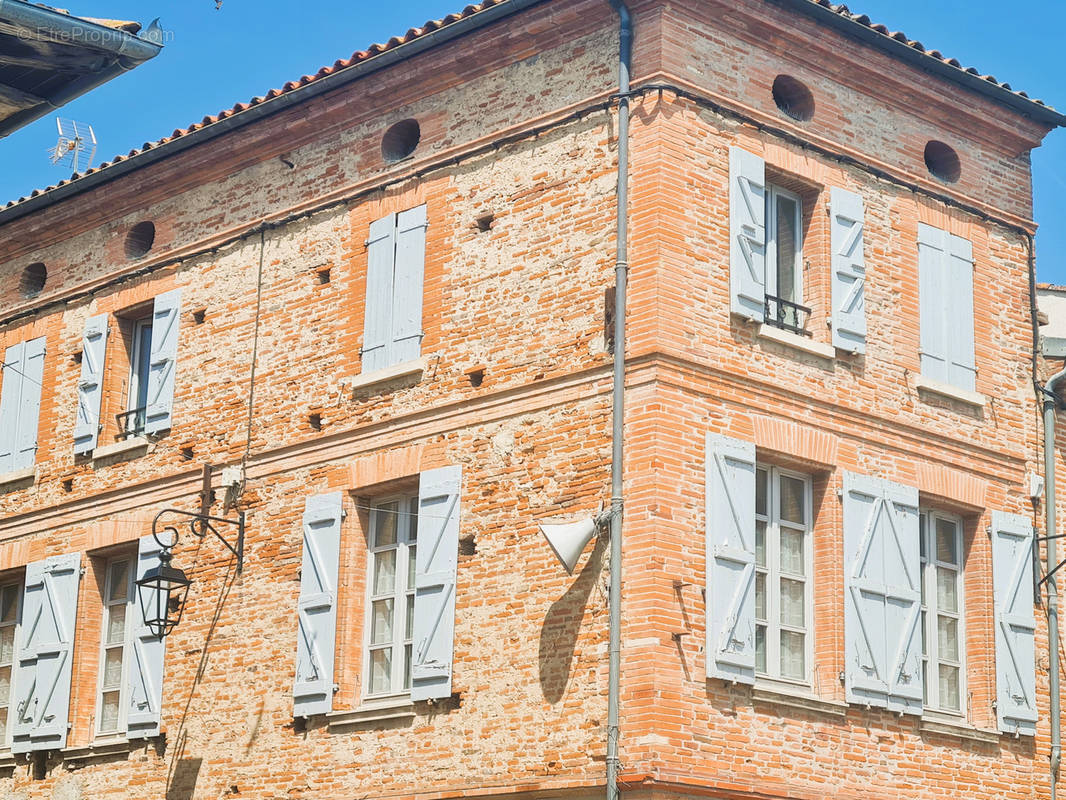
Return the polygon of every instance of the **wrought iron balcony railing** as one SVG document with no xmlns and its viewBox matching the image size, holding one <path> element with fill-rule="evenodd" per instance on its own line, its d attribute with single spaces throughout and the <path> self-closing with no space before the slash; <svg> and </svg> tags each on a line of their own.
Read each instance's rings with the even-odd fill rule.
<svg viewBox="0 0 1066 800">
<path fill-rule="evenodd" d="M 768 294 L 765 297 L 764 319 L 765 323 L 803 336 L 812 336 L 806 328 L 811 312 L 811 308 Z"/>
</svg>

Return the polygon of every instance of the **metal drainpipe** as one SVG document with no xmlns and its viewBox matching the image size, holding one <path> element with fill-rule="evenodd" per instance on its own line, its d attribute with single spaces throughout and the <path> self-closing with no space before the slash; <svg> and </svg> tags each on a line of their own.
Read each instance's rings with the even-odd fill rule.
<svg viewBox="0 0 1066 800">
<path fill-rule="evenodd" d="M 617 800 L 619 724 L 623 491 L 624 382 L 625 378 L 625 322 L 627 277 L 629 93 L 633 30 L 630 10 L 623 0 L 609 0 L 620 19 L 619 46 L 618 138 L 616 245 L 613 374 L 612 399 L 611 512 L 610 523 L 609 648 L 609 668 L 606 772 L 606 800 Z"/>
<path fill-rule="evenodd" d="M 1055 393 L 1059 383 L 1066 379 L 1066 368 L 1049 378 L 1043 389 L 1044 452 L 1046 534 L 1046 571 L 1049 575 L 1057 566 L 1056 539 L 1055 452 L 1055 418 L 1058 402 Z M 1050 799 L 1055 800 L 1061 756 L 1059 654 L 1058 594 L 1056 577 L 1052 575 L 1046 582 L 1048 596 L 1047 607 L 1049 638 L 1049 678 L 1051 742 L 1050 773 Z"/>
</svg>

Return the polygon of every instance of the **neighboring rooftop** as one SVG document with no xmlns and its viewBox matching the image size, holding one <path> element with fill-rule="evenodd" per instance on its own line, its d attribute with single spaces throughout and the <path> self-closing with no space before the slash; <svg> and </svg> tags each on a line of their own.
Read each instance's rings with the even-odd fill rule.
<svg viewBox="0 0 1066 800">
<path fill-rule="evenodd" d="M 96 87 L 154 57 L 162 48 L 161 30 L 157 27 L 149 30 L 145 37 L 138 36 L 141 26 L 134 22 L 76 17 L 63 10 L 16 0 L 0 0 L 0 137 L 10 134 Z"/>
<path fill-rule="evenodd" d="M 278 111 L 299 98 L 289 96 L 299 92 L 310 97 L 347 79 L 341 73 L 352 71 L 352 79 L 357 76 L 353 69 L 404 46 L 412 55 L 424 48 L 412 47 L 442 32 L 449 39 L 536 4 L 542 0 L 484 0 L 438 20 L 431 20 L 381 44 L 375 44 L 308 75 L 196 122 L 154 142 L 148 142 L 72 178 L 7 203 L 0 211 L 0 222 L 16 218 L 36 208 L 114 178 L 126 171 L 150 163 L 167 152 L 176 151 L 272 112 L 275 105 Z M 868 16 L 851 12 L 846 5 L 832 3 L 828 0 L 773 0 L 787 5 L 891 54 L 997 101 L 1021 114 L 1050 125 L 1066 127 L 1066 115 L 1012 87 L 942 54 L 936 50 L 927 50 L 921 43 L 870 20 Z M 286 101 L 271 103 L 284 96 Z M 1 10 L 6 0 L 0 0 Z"/>
</svg>

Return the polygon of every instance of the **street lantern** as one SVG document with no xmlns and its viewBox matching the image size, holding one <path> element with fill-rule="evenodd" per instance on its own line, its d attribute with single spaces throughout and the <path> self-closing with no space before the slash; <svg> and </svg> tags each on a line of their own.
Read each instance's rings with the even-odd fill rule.
<svg viewBox="0 0 1066 800">
<path fill-rule="evenodd" d="M 155 636 L 162 638 L 168 635 L 181 620 L 191 581 L 180 568 L 172 566 L 172 550 L 178 539 L 178 529 L 172 526 L 164 527 L 162 531 L 157 531 L 159 520 L 165 514 L 174 514 L 189 518 L 189 528 L 192 534 L 202 539 L 209 532 L 213 533 L 237 559 L 236 568 L 238 575 L 242 571 L 243 561 L 245 519 L 243 512 L 239 512 L 236 520 L 227 519 L 203 514 L 168 508 L 159 512 L 153 521 L 152 535 L 160 548 L 159 564 L 147 570 L 142 578 L 136 581 L 144 623 Z M 238 530 L 236 545 L 230 544 L 214 526 L 219 523 L 236 526 Z M 160 538 L 160 533 L 170 534 L 165 541 Z"/>
<path fill-rule="evenodd" d="M 181 569 L 171 566 L 172 555 L 168 549 L 164 548 L 160 555 L 160 564 L 149 569 L 137 583 L 144 623 L 156 637 L 162 638 L 169 634 L 181 619 L 191 581 Z"/>
</svg>

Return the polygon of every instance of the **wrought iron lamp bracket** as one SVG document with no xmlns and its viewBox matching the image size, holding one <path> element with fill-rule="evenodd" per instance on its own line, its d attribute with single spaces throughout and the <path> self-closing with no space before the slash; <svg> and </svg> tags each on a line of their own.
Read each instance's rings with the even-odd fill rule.
<svg viewBox="0 0 1066 800">
<path fill-rule="evenodd" d="M 166 514 L 177 515 L 186 518 L 191 533 L 202 540 L 210 531 L 237 558 L 236 570 L 239 575 L 242 571 L 243 563 L 245 528 L 245 515 L 243 511 L 239 512 L 236 520 L 172 508 L 166 508 L 157 513 L 153 521 L 152 534 L 156 541 L 165 552 L 173 548 L 177 541 L 179 532 L 175 525 L 165 525 L 160 528 L 160 519 Z M 236 545 L 232 544 L 221 534 L 216 525 L 228 525 L 237 527 Z M 159 534 L 164 531 L 171 531 L 173 539 L 168 542 L 161 540 Z"/>
</svg>

